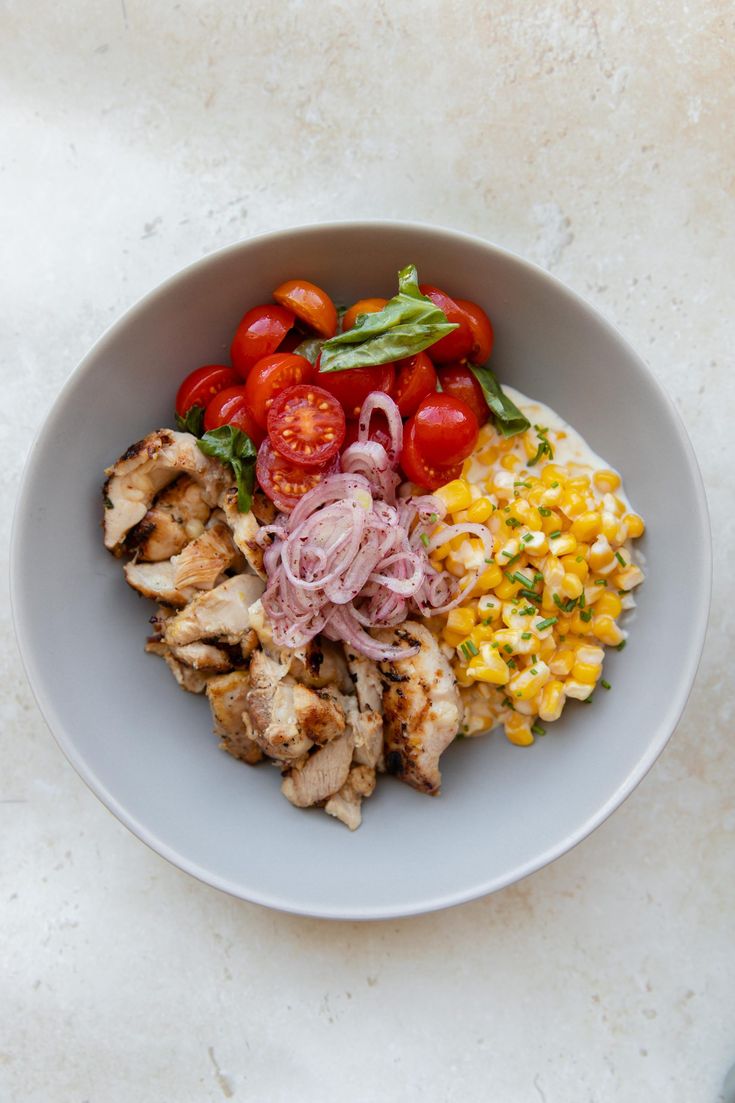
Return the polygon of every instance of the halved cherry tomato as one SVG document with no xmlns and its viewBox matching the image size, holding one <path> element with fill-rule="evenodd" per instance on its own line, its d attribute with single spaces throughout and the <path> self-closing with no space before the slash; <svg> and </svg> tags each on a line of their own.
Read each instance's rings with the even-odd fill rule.
<svg viewBox="0 0 735 1103">
<path fill-rule="evenodd" d="M 296 316 L 325 338 L 329 338 L 335 335 L 337 328 L 337 313 L 333 301 L 327 293 L 314 284 L 306 280 L 294 279 L 285 282 L 274 291 L 273 296 L 276 301 L 293 312 Z"/>
<path fill-rule="evenodd" d="M 469 300 L 455 299 L 456 303 L 467 317 L 472 336 L 472 347 L 467 357 L 473 364 L 484 365 L 491 353 L 494 343 L 494 332 L 492 324 L 486 312 L 477 304 Z"/>
<path fill-rule="evenodd" d="M 339 451 L 345 435 L 345 417 L 342 408 L 336 399 L 321 387 L 303 384 L 290 387 L 280 393 L 274 400 L 268 412 L 267 421 L 268 434 L 273 448 L 286 459 L 305 467 L 321 466 L 333 458 Z"/>
<path fill-rule="evenodd" d="M 323 372 L 319 370 L 320 362 L 317 358 L 315 382 L 332 395 L 340 402 L 348 418 L 357 418 L 363 403 L 369 393 L 378 390 L 391 395 L 395 382 L 395 370 L 392 363 L 373 367 L 362 367 L 333 372 Z"/>
<path fill-rule="evenodd" d="M 415 412 L 423 398 L 436 390 L 437 375 L 430 358 L 424 351 L 415 355 L 396 362 L 397 377 L 394 394 L 394 398 L 403 417 L 411 416 Z"/>
<path fill-rule="evenodd" d="M 422 456 L 417 446 L 415 432 L 416 428 L 414 419 L 410 418 L 404 427 L 403 447 L 400 459 L 400 465 L 407 478 L 419 486 L 434 490 L 447 483 L 461 476 L 462 465 L 440 466 L 427 463 Z"/>
<path fill-rule="evenodd" d="M 286 459 L 274 450 L 267 438 L 260 446 L 256 462 L 256 474 L 257 480 L 263 490 L 280 511 L 290 512 L 302 496 L 320 483 L 323 479 L 337 470 L 337 462 L 336 457 L 330 462 L 320 467 L 305 468 Z"/>
<path fill-rule="evenodd" d="M 370 420 L 369 440 L 379 443 L 388 451 L 392 448 L 392 439 L 387 420 L 383 412 L 379 409 L 372 412 Z M 346 432 L 342 447 L 342 451 L 352 444 L 358 441 L 359 422 L 355 420 L 349 420 L 346 425 Z"/>
<path fill-rule="evenodd" d="M 274 398 L 287 387 L 309 381 L 314 374 L 314 367 L 304 356 L 288 353 L 278 353 L 262 358 L 252 367 L 245 385 L 245 400 L 257 424 L 264 430 L 267 426 L 267 415 Z"/>
<path fill-rule="evenodd" d="M 438 364 L 461 359 L 470 353 L 473 343 L 472 333 L 468 317 L 455 301 L 440 289 L 426 284 L 420 284 L 420 291 L 444 312 L 449 322 L 457 324 L 458 328 L 447 335 L 426 350 L 433 361 Z"/>
<path fill-rule="evenodd" d="M 441 386 L 444 392 L 460 399 L 468 405 L 475 415 L 480 425 L 485 424 L 489 418 L 490 412 L 480 384 L 470 369 L 466 364 L 457 363 L 440 366 L 438 374 Z"/>
<path fill-rule="evenodd" d="M 239 381 L 237 375 L 232 368 L 221 365 L 205 365 L 193 371 L 184 379 L 177 393 L 175 405 L 176 413 L 183 417 L 192 406 L 207 407 L 212 398 L 224 389 L 232 386 Z"/>
<path fill-rule="evenodd" d="M 460 463 L 471 454 L 477 441 L 479 430 L 477 418 L 468 405 L 460 399 L 444 393 L 429 395 L 421 402 L 414 416 L 416 446 L 423 460 L 430 464 L 448 465 Z"/>
<path fill-rule="evenodd" d="M 253 417 L 247 406 L 244 386 L 228 387 L 214 397 L 208 405 L 205 411 L 203 425 L 205 432 L 226 425 L 231 425 L 245 432 L 257 447 L 264 438 L 265 434 Z"/>
<path fill-rule="evenodd" d="M 258 360 L 275 352 L 294 323 L 294 313 L 282 306 L 271 304 L 254 307 L 243 316 L 236 330 L 231 346 L 230 355 L 234 368 L 242 378 L 246 378 L 251 368 Z"/>
<path fill-rule="evenodd" d="M 386 306 L 388 299 L 379 298 L 368 298 L 359 300 L 350 307 L 345 313 L 342 320 L 342 330 L 345 332 L 353 328 L 357 319 L 358 315 L 378 312 Z"/>
</svg>

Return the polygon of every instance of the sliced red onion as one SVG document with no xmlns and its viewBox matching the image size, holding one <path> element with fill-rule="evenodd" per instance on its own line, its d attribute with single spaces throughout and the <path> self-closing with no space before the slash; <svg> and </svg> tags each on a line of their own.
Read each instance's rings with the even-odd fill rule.
<svg viewBox="0 0 735 1103">
<path fill-rule="evenodd" d="M 378 442 L 367 440 L 357 442 L 349 446 L 342 454 L 341 465 L 344 472 L 362 475 L 369 482 L 374 494 L 378 493 L 386 501 L 394 503 L 396 488 L 400 481 L 400 476 L 394 471 L 384 446 Z"/>
<path fill-rule="evenodd" d="M 397 405 L 384 391 L 372 391 L 364 401 L 361 409 L 358 424 L 358 441 L 363 444 L 369 441 L 370 418 L 375 410 L 380 410 L 386 415 L 391 441 L 391 447 L 388 451 L 388 458 L 392 467 L 397 466 L 403 443 L 403 425 L 401 415 Z"/>
</svg>

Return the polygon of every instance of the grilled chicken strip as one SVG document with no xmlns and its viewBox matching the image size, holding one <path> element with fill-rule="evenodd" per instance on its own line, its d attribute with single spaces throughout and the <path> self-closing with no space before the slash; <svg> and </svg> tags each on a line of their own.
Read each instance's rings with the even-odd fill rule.
<svg viewBox="0 0 735 1103">
<path fill-rule="evenodd" d="M 351 733 L 346 733 L 310 755 L 302 767 L 294 766 L 282 781 L 281 790 L 291 803 L 300 808 L 307 807 L 324 801 L 341 789 L 349 775 L 353 749 Z"/>
<path fill-rule="evenodd" d="M 251 737 L 252 730 L 247 713 L 245 713 L 247 694 L 250 687 L 250 677 L 247 671 L 234 671 L 234 672 L 209 679 L 206 690 L 214 721 L 214 732 L 221 737 L 220 747 L 234 757 L 253 766 L 263 758 L 261 750 Z"/>
<path fill-rule="evenodd" d="M 200 486 L 204 500 L 212 509 L 230 481 L 226 469 L 218 460 L 205 456 L 197 446 L 194 435 L 161 428 L 132 445 L 115 464 L 106 470 L 107 479 L 103 491 L 105 505 L 104 524 L 104 542 L 109 551 L 119 552 L 127 533 L 145 517 L 157 494 L 182 474 L 187 474 Z"/>
<path fill-rule="evenodd" d="M 373 661 L 345 647 L 345 653 L 350 676 L 354 684 L 356 695 L 356 702 L 351 702 L 347 714 L 355 738 L 354 762 L 367 766 L 383 768 L 382 756 L 383 745 L 382 686 L 378 669 Z"/>
<path fill-rule="evenodd" d="M 439 756 L 454 739 L 462 721 L 462 707 L 458 691 L 448 662 L 428 628 L 410 620 L 398 628 L 381 630 L 375 634 L 380 641 L 406 648 L 417 646 L 421 649 L 414 656 L 393 662 L 379 662 L 378 667 L 383 687 L 383 708 L 385 728 L 386 770 L 420 791 L 434 795 L 440 792 Z"/>
<path fill-rule="evenodd" d="M 254 512 L 243 513 L 239 511 L 237 500 L 238 496 L 237 487 L 229 487 L 220 494 L 219 505 L 225 515 L 227 523 L 231 529 L 236 546 L 242 553 L 250 566 L 261 579 L 266 579 L 263 563 L 263 550 L 254 542 L 260 526 Z"/>
<path fill-rule="evenodd" d="M 353 690 L 353 681 L 340 648 L 329 640 L 320 638 L 319 642 L 311 641 L 303 647 L 295 649 L 277 646 L 273 638 L 271 626 L 259 600 L 250 608 L 251 626 L 257 634 L 261 646 L 270 657 L 284 667 L 283 674 L 289 673 L 298 681 L 312 688 L 336 687 L 341 693 L 350 694 Z"/>
<path fill-rule="evenodd" d="M 251 688 L 247 696 L 246 710 L 253 728 L 253 738 L 268 756 L 278 760 L 294 760 L 303 757 L 314 743 L 323 744 L 336 739 L 344 733 L 346 728 L 345 714 L 338 691 L 329 688 L 311 689 L 295 681 L 278 661 L 271 658 L 264 651 L 256 651 L 251 658 L 250 670 Z"/>
<path fill-rule="evenodd" d="M 223 673 L 231 670 L 233 664 L 226 651 L 214 645 L 200 641 L 177 647 L 170 648 L 172 656 L 179 662 L 196 670 L 202 670 L 212 673 Z"/>
<path fill-rule="evenodd" d="M 375 770 L 366 765 L 358 765 L 352 767 L 345 783 L 335 794 L 328 799 L 325 805 L 325 811 L 340 820 L 352 831 L 356 830 L 362 822 L 361 811 L 362 799 L 370 796 L 374 790 L 376 782 Z"/>
<path fill-rule="evenodd" d="M 226 570 L 242 559 L 234 544 L 230 530 L 224 522 L 216 522 L 187 544 L 179 554 L 173 557 L 175 585 L 178 589 L 193 587 L 199 590 L 211 590 Z"/>
<path fill-rule="evenodd" d="M 162 604 L 176 608 L 183 608 L 199 592 L 191 588 L 180 590 L 175 585 L 175 567 L 171 560 L 159 563 L 142 563 L 130 562 L 124 565 L 124 573 L 127 583 L 142 595 Z"/>
<path fill-rule="evenodd" d="M 211 509 L 199 484 L 188 476 L 182 476 L 160 492 L 142 520 L 129 531 L 124 542 L 125 551 L 135 553 L 137 560 L 157 562 L 169 559 L 181 552 L 188 542 L 200 534 L 211 513 Z"/>
<path fill-rule="evenodd" d="M 199 694 L 204 692 L 210 678 L 216 675 L 211 671 L 199 671 L 180 662 L 173 657 L 169 648 L 160 640 L 153 639 L 146 642 L 145 649 L 147 653 L 158 655 L 164 659 L 179 686 L 188 692 Z"/>
<path fill-rule="evenodd" d="M 263 593 L 263 583 L 253 575 L 240 574 L 228 579 L 210 591 L 201 592 L 179 613 L 165 622 L 164 639 L 171 646 L 179 646 L 203 639 L 217 639 L 220 643 L 239 644 L 250 628 L 249 608 Z"/>
</svg>

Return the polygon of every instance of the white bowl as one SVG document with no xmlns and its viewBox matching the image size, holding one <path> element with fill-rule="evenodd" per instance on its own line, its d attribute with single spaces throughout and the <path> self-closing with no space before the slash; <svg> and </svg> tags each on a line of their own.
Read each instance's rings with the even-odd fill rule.
<svg viewBox="0 0 735 1103">
<path fill-rule="evenodd" d="M 183 870 L 236 896 L 285 910 L 324 917 L 373 918 L 420 913 L 481 896 L 526 876 L 577 844 L 620 804 L 656 760 L 680 717 L 694 678 L 705 632 L 711 574 L 709 530 L 704 492 L 692 448 L 672 403 L 621 336 L 583 301 L 537 267 L 479 239 L 447 230 L 399 223 L 339 223 L 288 230 L 247 240 L 193 264 L 142 300 L 104 335 L 67 382 L 32 449 L 22 484 L 12 544 L 13 605 L 20 647 L 39 706 L 66 755 L 97 796 L 142 840 Z M 393 291 L 398 268 L 415 262 L 422 279 L 484 304 L 497 328 L 492 363 L 501 380 L 552 406 L 585 436 L 591 447 L 622 472 L 628 495 L 648 524 L 641 546 L 648 566 L 627 648 L 606 658 L 605 674 L 614 687 L 587 706 L 573 704 L 532 748 L 515 748 L 500 735 L 456 742 L 442 757 L 443 794 L 432 800 L 387 777 L 365 805 L 363 826 L 354 834 L 320 812 L 296 810 L 281 797 L 276 769 L 242 765 L 217 749 L 206 700 L 182 693 L 162 663 L 142 652 L 152 606 L 125 586 L 120 565 L 102 545 L 100 490 L 103 469 L 132 442 L 171 420 L 174 394 L 184 374 L 203 363 L 225 360 L 234 328 L 247 307 L 271 299 L 271 290 L 291 275 L 308 277 L 343 302 Z"/>
</svg>

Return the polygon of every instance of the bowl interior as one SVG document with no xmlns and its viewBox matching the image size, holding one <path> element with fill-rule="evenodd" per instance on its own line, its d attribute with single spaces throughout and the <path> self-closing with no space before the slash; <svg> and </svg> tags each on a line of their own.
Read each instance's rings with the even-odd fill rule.
<svg viewBox="0 0 735 1103">
<path fill-rule="evenodd" d="M 655 759 L 675 726 L 694 677 L 706 621 L 709 580 L 709 537 L 702 487 L 692 451 L 674 409 L 633 351 L 592 309 L 538 269 L 484 242 L 447 231 L 395 224 L 340 224 L 267 235 L 218 253 L 187 270 L 134 307 L 106 334 L 67 383 L 32 451 L 16 515 L 12 572 L 16 625 L 27 670 L 44 715 L 73 764 L 108 807 L 148 844 L 189 872 L 236 895 L 289 910 L 325 916 L 364 917 L 408 914 L 465 900 L 514 881 L 574 845 L 619 804 Z M 606 657 L 605 674 L 613 687 L 586 706 L 574 703 L 531 749 L 514 748 L 500 736 L 455 742 L 442 759 L 442 797 L 431 800 L 386 777 L 365 806 L 362 829 L 352 834 L 322 813 L 297 811 L 280 796 L 278 771 L 239 764 L 217 749 L 206 702 L 178 690 L 163 663 L 142 652 L 153 606 L 125 587 L 120 566 L 103 548 L 100 527 L 100 486 L 104 467 L 152 428 L 171 424 L 173 398 L 183 375 L 204 362 L 227 362 L 230 338 L 241 315 L 287 277 L 302 275 L 326 287 L 339 302 L 393 291 L 398 267 L 415 262 L 422 279 L 484 304 L 497 328 L 493 365 L 500 379 L 549 404 L 581 432 L 593 449 L 621 471 L 632 504 L 647 520 L 647 534 L 640 543 L 648 569 L 626 650 Z"/>
</svg>

